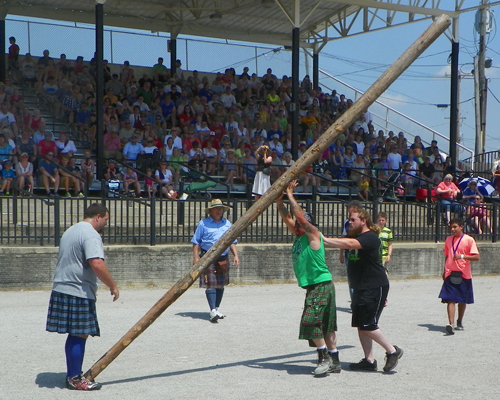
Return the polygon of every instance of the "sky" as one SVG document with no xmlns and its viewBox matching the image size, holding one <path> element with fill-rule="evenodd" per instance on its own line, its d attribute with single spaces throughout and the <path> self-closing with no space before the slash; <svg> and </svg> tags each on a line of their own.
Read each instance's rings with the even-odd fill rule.
<svg viewBox="0 0 500 400">
<path fill-rule="evenodd" d="M 450 108 L 438 108 L 436 104 L 450 104 L 450 66 L 448 60 L 451 53 L 451 43 L 447 35 L 441 35 L 424 53 L 378 100 L 448 138 Z M 364 92 L 415 40 L 433 21 L 427 20 L 332 41 L 324 47 L 319 56 L 320 70 Z M 179 36 L 190 40 L 178 40 L 178 56 L 183 62 L 183 68 L 208 72 L 223 72 L 225 68 L 233 66 L 239 74 L 246 65 L 251 71 L 263 75 L 267 67 L 271 67 L 278 77 L 291 74 L 290 67 L 291 52 L 268 45 L 248 44 L 211 39 Z M 55 58 L 64 51 L 71 60 L 82 54 L 87 61 L 93 56 L 94 31 L 91 25 L 78 24 L 78 31 L 73 23 L 53 22 L 67 26 L 41 25 L 30 25 L 30 40 L 26 34 L 26 24 L 12 20 L 19 19 L 48 23 L 52 21 L 7 16 L 7 38 L 14 33 L 23 53 L 30 50 L 33 55 L 39 55 L 48 45 L 47 37 L 65 37 L 64 41 L 50 41 L 50 52 Z M 475 141 L 474 87 L 471 72 L 473 68 L 473 57 L 477 54 L 479 37 L 474 28 L 475 12 L 461 14 L 459 27 L 460 45 L 459 63 L 461 76 L 460 105 L 460 143 L 474 151 Z M 170 56 L 166 51 L 167 33 L 154 35 L 149 32 L 139 31 L 124 32 L 121 28 L 122 33 L 105 33 L 105 57 L 120 65 L 125 60 L 130 60 L 132 65 L 153 65 L 159 56 L 164 57 L 167 65 Z M 487 46 L 486 57 L 493 60 L 492 67 L 486 70 L 489 85 L 485 150 L 492 151 L 500 148 L 500 136 L 495 130 L 500 124 L 500 38 L 494 22 L 492 31 L 487 36 Z M 324 91 L 334 89 L 351 97 L 349 90 L 321 74 L 320 83 Z M 300 77 L 312 73 L 312 60 L 301 51 Z M 491 9 L 495 22 L 500 6 L 496 6 Z M 378 115 L 384 113 L 374 106 L 370 110 Z M 460 151 L 459 159 L 467 158 L 470 154 Z M 200 57 L 203 51 L 211 53 L 212 57 Z M 447 152 L 449 145 L 443 142 L 442 149 Z M 81 42 L 91 44 L 81 47 Z M 406 121 L 400 124 L 405 129 Z"/>
<path fill-rule="evenodd" d="M 422 55 L 378 100 L 449 137 L 450 108 L 438 108 L 435 104 L 450 104 L 450 66 L 448 59 L 451 53 L 451 41 L 443 34 Z M 320 68 L 332 74 L 350 85 L 365 91 L 413 42 L 432 22 L 428 20 L 380 31 L 346 38 L 332 42 L 320 53 Z M 475 12 L 461 14 L 459 30 L 460 41 L 459 68 L 461 76 L 460 105 L 461 125 L 460 129 L 461 143 L 474 151 L 475 139 L 474 89 L 472 74 L 474 57 L 477 53 L 479 36 L 474 29 Z M 500 123 L 500 38 L 495 24 L 492 31 L 487 37 L 487 46 L 486 57 L 493 60 L 492 67 L 486 70 L 489 86 L 485 151 L 500 149 L 500 136 L 496 129 Z M 500 12 L 500 6 L 492 7 L 494 17 Z"/>
</svg>

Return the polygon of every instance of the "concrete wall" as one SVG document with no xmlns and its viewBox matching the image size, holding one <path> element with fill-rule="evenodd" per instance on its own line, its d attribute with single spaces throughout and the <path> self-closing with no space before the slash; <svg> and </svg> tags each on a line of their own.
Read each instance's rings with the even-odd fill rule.
<svg viewBox="0 0 500 400">
<path fill-rule="evenodd" d="M 105 246 L 106 263 L 120 287 L 168 287 L 184 276 L 191 266 L 192 254 L 190 245 L 170 245 L 166 246 Z M 0 250 L 0 289 L 8 290 L 31 289 L 50 289 L 57 258 L 58 249 L 47 247 L 24 248 L 18 247 L 5 247 Z M 238 245 L 241 266 L 238 270 L 232 269 L 230 282 L 243 284 L 282 283 L 295 282 L 290 256 L 291 245 L 286 244 L 278 245 Z M 439 277 L 442 273 L 444 261 L 443 244 L 414 243 L 412 244 L 395 244 L 393 258 L 389 265 L 390 279 Z M 479 244 L 481 261 L 473 264 L 473 275 L 500 274 L 500 244 Z M 345 268 L 338 261 L 339 255 L 338 250 L 327 250 L 327 262 L 331 269 L 335 280 L 346 280 Z"/>
</svg>

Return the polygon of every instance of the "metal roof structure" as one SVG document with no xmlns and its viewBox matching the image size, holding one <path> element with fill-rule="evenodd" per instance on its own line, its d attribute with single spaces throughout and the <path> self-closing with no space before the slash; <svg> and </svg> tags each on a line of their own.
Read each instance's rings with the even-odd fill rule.
<svg viewBox="0 0 500 400">
<path fill-rule="evenodd" d="M 78 0 L 4 0 L 2 10 L 3 18 L 8 14 L 91 24 L 95 24 L 95 4 L 103 4 L 104 14 L 104 24 L 108 26 L 170 33 L 174 39 L 180 34 L 286 46 L 291 45 L 292 28 L 300 28 L 300 47 L 319 50 L 329 41 L 344 37 L 392 27 L 435 17 L 444 13 L 455 19 L 463 12 L 479 9 L 479 0 L 260 0 Z M 500 1 L 490 2 L 489 6 L 500 4 Z"/>
</svg>

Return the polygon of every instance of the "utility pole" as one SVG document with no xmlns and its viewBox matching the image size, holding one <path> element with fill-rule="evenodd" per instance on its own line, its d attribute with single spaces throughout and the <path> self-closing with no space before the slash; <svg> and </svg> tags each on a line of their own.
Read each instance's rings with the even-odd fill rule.
<svg viewBox="0 0 500 400">
<path fill-rule="evenodd" d="M 479 86 L 475 91 L 479 98 L 476 97 L 476 102 L 478 102 L 478 106 L 476 106 L 476 119 L 479 119 L 479 123 L 476 122 L 476 137 L 475 152 L 476 156 L 485 152 L 486 122 L 486 108 L 487 90 L 485 74 L 485 70 L 486 34 L 490 32 L 489 15 L 488 0 L 482 0 L 482 6 L 476 15 L 476 30 L 479 34 L 479 46 L 477 58 L 477 72 L 475 71 L 475 77 L 478 76 L 474 84 Z"/>
</svg>

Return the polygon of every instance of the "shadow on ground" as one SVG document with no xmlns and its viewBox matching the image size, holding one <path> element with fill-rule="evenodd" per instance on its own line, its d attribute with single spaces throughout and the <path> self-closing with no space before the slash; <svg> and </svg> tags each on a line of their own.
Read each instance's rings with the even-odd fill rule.
<svg viewBox="0 0 500 400">
<path fill-rule="evenodd" d="M 38 374 L 36 378 L 35 382 L 39 387 L 44 388 L 58 388 L 62 389 L 65 388 L 66 373 L 47 372 L 43 372 Z"/>
</svg>

